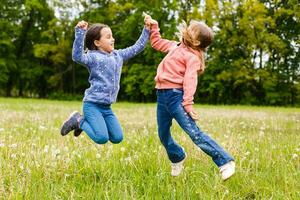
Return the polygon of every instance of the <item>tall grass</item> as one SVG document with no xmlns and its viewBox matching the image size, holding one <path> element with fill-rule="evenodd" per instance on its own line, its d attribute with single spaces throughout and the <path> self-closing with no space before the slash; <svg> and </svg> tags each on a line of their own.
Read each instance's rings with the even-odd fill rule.
<svg viewBox="0 0 300 200">
<path fill-rule="evenodd" d="M 221 181 L 219 171 L 210 158 L 197 148 L 174 121 L 172 131 L 175 138 L 185 149 L 188 155 L 184 171 L 180 176 L 175 178 L 170 176 L 170 163 L 163 148 L 158 139 L 156 123 L 156 104 L 140 104 L 118 103 L 113 105 L 113 109 L 120 121 L 124 132 L 124 141 L 116 145 L 109 143 L 102 145 L 94 144 L 84 132 L 80 137 L 76 138 L 71 134 L 64 137 L 60 136 L 60 125 L 73 110 L 81 110 L 81 102 L 74 102 L 22 99 L 12 99 L 0 98 L 0 199 L 300 199 L 300 108 L 257 107 L 235 106 L 205 106 L 197 105 L 196 109 L 200 116 L 199 126 L 235 157 L 237 165 L 237 172 L 231 179 L 225 182 Z"/>
</svg>

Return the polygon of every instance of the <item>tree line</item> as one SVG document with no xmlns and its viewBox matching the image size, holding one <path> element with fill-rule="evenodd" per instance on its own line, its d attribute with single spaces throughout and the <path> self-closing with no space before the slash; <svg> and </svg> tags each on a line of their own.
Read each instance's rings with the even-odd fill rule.
<svg viewBox="0 0 300 200">
<path fill-rule="evenodd" d="M 143 27 L 143 21 L 142 12 L 145 11 L 160 23 L 160 31 L 163 37 L 176 40 L 176 26 L 183 20 L 188 21 L 195 19 L 203 21 L 213 28 L 215 34 L 214 41 L 206 55 L 206 63 L 207 67 L 205 73 L 199 77 L 198 87 L 195 97 L 197 103 L 222 104 L 279 105 L 290 106 L 300 105 L 300 67 L 299 62 L 300 8 L 297 0 L 227 0 L 223 1 L 215 0 L 151 0 L 146 2 L 142 0 L 84 0 L 75 2 L 52 0 L 1 0 L 0 15 L 0 95 L 5 96 L 68 99 L 81 99 L 84 91 L 88 86 L 88 73 L 86 68 L 73 62 L 71 57 L 72 45 L 74 38 L 74 27 L 79 20 L 84 20 L 90 23 L 104 23 L 110 26 L 116 39 L 115 48 L 122 48 L 132 45 L 138 38 Z M 156 98 L 154 86 L 154 79 L 157 67 L 164 55 L 152 49 L 149 43 L 144 51 L 134 58 L 124 63 L 118 100 L 141 102 L 153 102 Z"/>
</svg>

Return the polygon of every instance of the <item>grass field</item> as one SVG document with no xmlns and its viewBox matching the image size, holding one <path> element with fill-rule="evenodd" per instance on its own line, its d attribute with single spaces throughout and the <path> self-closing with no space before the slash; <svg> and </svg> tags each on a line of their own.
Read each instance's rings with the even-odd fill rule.
<svg viewBox="0 0 300 200">
<path fill-rule="evenodd" d="M 120 121 L 124 132 L 124 141 L 116 146 L 110 143 L 101 146 L 94 143 L 84 133 L 78 138 L 74 138 L 72 134 L 62 137 L 59 132 L 62 121 L 74 110 L 81 110 L 81 102 L 74 102 L 22 99 L 10 99 L 0 98 L 0 199 L 122 199 L 251 199 L 300 199 L 300 108 L 229 106 L 209 106 L 197 105 L 196 109 L 200 116 L 199 126 L 235 157 L 237 165 L 237 172 L 229 181 L 222 182 L 217 168 L 208 156 L 198 149 L 175 122 L 172 128 L 173 134 L 176 139 L 185 149 L 188 155 L 183 174 L 176 178 L 170 177 L 170 164 L 157 136 L 156 117 L 156 104 L 140 104 L 118 103 L 112 106 Z"/>
</svg>

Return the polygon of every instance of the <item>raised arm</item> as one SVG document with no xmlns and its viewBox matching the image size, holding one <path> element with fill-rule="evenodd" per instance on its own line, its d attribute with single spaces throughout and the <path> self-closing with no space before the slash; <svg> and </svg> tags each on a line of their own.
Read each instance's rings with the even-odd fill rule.
<svg viewBox="0 0 300 200">
<path fill-rule="evenodd" d="M 149 39 L 150 32 L 144 26 L 142 33 L 139 38 L 134 45 L 131 46 L 124 49 L 117 50 L 120 54 L 124 61 L 125 61 L 133 57 L 139 53 L 145 48 L 147 43 Z"/>
<path fill-rule="evenodd" d="M 76 62 L 83 65 L 87 65 L 91 63 L 92 61 L 92 59 L 90 55 L 84 52 L 84 39 L 87 27 L 87 23 L 82 21 L 83 22 L 79 22 L 75 28 L 75 39 L 73 44 L 72 55 L 72 60 Z"/>
<path fill-rule="evenodd" d="M 178 42 L 165 39 L 162 39 L 160 34 L 159 29 L 158 23 L 154 23 L 156 24 L 152 24 L 151 29 L 151 33 L 150 38 L 151 46 L 155 49 L 162 52 L 166 53 L 168 52 L 178 44 L 176 43 Z"/>
</svg>

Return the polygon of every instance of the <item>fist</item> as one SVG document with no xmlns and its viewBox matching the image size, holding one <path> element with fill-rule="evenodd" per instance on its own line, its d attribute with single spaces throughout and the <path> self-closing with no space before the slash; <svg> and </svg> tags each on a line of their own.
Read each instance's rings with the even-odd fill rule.
<svg viewBox="0 0 300 200">
<path fill-rule="evenodd" d="M 87 30 L 88 26 L 88 23 L 82 20 L 83 21 L 78 22 L 76 26 L 77 27 L 81 28 L 82 29 Z"/>
<path fill-rule="evenodd" d="M 198 121 L 199 119 L 199 117 L 197 113 L 193 111 L 192 110 L 189 114 L 193 120 Z"/>
<path fill-rule="evenodd" d="M 155 24 L 159 24 L 158 23 L 156 20 L 152 19 L 152 17 L 144 12 L 143 11 L 144 21 L 145 25 L 147 29 L 150 29 L 151 27 L 151 25 Z"/>
</svg>

